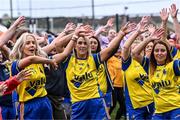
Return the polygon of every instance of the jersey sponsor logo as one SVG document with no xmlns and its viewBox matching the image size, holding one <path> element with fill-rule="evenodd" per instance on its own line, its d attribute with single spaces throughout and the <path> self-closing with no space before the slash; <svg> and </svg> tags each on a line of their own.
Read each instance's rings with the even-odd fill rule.
<svg viewBox="0 0 180 120">
<path fill-rule="evenodd" d="M 170 80 L 162 80 L 159 82 L 154 82 L 152 83 L 152 87 L 154 90 L 157 95 L 160 91 L 160 90 L 158 89 L 163 88 L 170 86 L 171 84 Z"/>
<path fill-rule="evenodd" d="M 29 82 L 29 86 L 24 89 L 32 96 L 34 96 L 34 95 L 38 89 L 42 88 L 45 84 L 46 83 L 46 79 L 43 77 L 38 80 L 32 81 Z M 32 70 L 32 74 L 38 74 L 37 71 L 32 68 L 29 68 Z M 42 69 L 39 67 L 38 67 L 40 72 L 43 74 L 44 73 Z"/>
<path fill-rule="evenodd" d="M 93 74 L 91 72 L 87 73 L 89 72 L 85 72 L 85 74 L 78 76 L 79 75 L 75 75 L 73 80 L 70 81 L 73 83 L 78 89 L 82 83 L 86 81 L 94 79 L 93 78 Z"/>
<path fill-rule="evenodd" d="M 44 86 L 46 82 L 47 81 L 43 78 L 39 79 L 41 80 L 31 81 L 30 81 L 29 85 L 31 85 L 25 88 L 25 90 L 32 96 L 34 96 L 35 92 L 36 94 L 37 89 L 38 89 Z"/>
<path fill-rule="evenodd" d="M 147 74 L 143 74 L 139 73 L 139 77 L 135 78 L 135 79 L 138 83 L 139 85 L 143 86 L 146 81 L 148 81 L 148 77 Z"/>
</svg>

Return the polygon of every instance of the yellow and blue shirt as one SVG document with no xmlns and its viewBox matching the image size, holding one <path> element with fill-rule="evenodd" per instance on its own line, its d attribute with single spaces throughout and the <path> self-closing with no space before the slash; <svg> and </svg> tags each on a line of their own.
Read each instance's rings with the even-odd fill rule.
<svg viewBox="0 0 180 120">
<path fill-rule="evenodd" d="M 180 73 L 180 62 L 179 60 L 175 60 L 165 65 L 157 65 L 156 70 L 155 68 L 154 74 L 149 76 L 150 82 L 152 86 L 154 92 L 153 93 L 154 100 L 155 104 L 155 113 L 164 113 L 175 109 L 180 108 L 180 83 L 179 79 Z M 149 61 L 148 59 L 144 60 L 144 61 L 148 62 Z M 146 64 L 146 68 L 148 65 L 150 64 Z"/>
<path fill-rule="evenodd" d="M 102 94 L 106 94 L 107 90 L 107 86 L 106 75 L 105 68 L 103 64 L 99 64 L 101 65 L 99 66 L 97 74 L 98 78 L 98 83 L 100 87 L 100 90 L 104 93 Z"/>
<path fill-rule="evenodd" d="M 170 53 L 171 55 L 171 59 L 172 57 L 175 61 L 175 59 L 179 59 L 180 57 L 180 52 L 176 47 L 172 47 Z"/>
<path fill-rule="evenodd" d="M 146 72 L 140 64 L 129 56 L 127 60 L 122 62 L 122 68 L 124 72 L 123 71 L 124 79 L 124 85 L 125 93 L 126 105 L 131 109 L 141 108 L 146 106 L 152 103 L 153 103 L 153 98 L 152 89 L 150 83 L 148 79 L 148 76 Z"/>
<path fill-rule="evenodd" d="M 72 103 L 95 98 L 98 98 L 103 95 L 102 94 L 99 89 L 98 84 L 97 69 L 101 63 L 99 54 L 94 54 L 87 57 L 89 58 L 86 59 L 77 59 L 74 55 L 70 55 L 62 64 L 63 64 L 65 69 L 66 69 L 66 75 L 68 87 L 70 92 L 71 98 Z"/>
<path fill-rule="evenodd" d="M 31 75 L 29 80 L 26 80 L 21 83 L 17 88 L 17 92 L 19 97 L 19 102 L 25 102 L 32 99 L 39 97 L 43 97 L 47 95 L 47 93 L 45 89 L 46 77 L 45 78 L 44 68 L 42 64 L 32 64 L 28 66 L 24 69 L 30 69 L 32 70 Z M 11 71 L 13 76 L 18 74 L 20 71 L 18 67 L 18 61 L 14 61 L 12 62 Z"/>
</svg>

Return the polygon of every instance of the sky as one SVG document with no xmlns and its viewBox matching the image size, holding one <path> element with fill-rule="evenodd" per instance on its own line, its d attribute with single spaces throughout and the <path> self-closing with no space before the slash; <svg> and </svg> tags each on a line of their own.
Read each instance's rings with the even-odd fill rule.
<svg viewBox="0 0 180 120">
<path fill-rule="evenodd" d="M 15 17 L 22 15 L 28 17 L 34 17 L 32 18 L 39 17 L 58 17 L 63 16 L 67 17 L 71 16 L 72 17 L 82 17 L 87 16 L 91 17 L 92 15 L 92 2 L 93 0 L 12 0 L 12 7 L 13 9 L 12 16 Z M 165 8 L 169 8 L 172 3 L 175 3 L 177 6 L 177 8 L 180 8 L 180 0 L 94 0 L 94 7 L 95 18 L 111 15 L 119 14 L 119 15 L 123 14 L 127 14 L 133 16 L 140 15 L 138 16 L 145 15 L 158 15 L 160 10 L 165 7 Z M 2 17 L 5 13 L 11 16 L 10 7 L 10 0 L 1 0 L 0 9 L 0 17 Z M 127 7 L 128 9 L 126 10 L 123 8 Z"/>
</svg>

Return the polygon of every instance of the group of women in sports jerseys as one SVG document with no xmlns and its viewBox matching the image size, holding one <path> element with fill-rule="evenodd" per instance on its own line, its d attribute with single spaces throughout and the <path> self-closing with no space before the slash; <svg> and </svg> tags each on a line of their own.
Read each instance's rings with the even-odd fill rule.
<svg viewBox="0 0 180 120">
<path fill-rule="evenodd" d="M 45 89 L 46 78 L 44 71 L 44 64 L 49 64 L 56 69 L 57 63 L 63 65 L 66 73 L 67 82 L 71 97 L 72 107 L 72 112 L 71 119 L 108 119 L 106 108 L 103 98 L 101 97 L 105 95 L 100 91 L 103 91 L 101 87 L 99 90 L 99 85 L 103 80 L 98 79 L 98 71 L 100 64 L 108 59 L 118 47 L 119 44 L 124 35 L 132 31 L 127 23 L 121 30 L 111 43 L 108 48 L 98 52 L 97 54 L 91 54 L 90 47 L 89 38 L 86 37 L 86 34 L 90 32 L 89 26 L 81 26 L 76 28 L 70 41 L 62 53 L 55 54 L 51 59 L 46 58 L 46 54 L 44 49 L 41 49 L 37 42 L 36 36 L 30 33 L 23 33 L 20 37 L 16 42 L 10 54 L 12 62 L 11 68 L 12 76 L 16 75 L 22 71 L 23 69 L 32 71 L 30 75 L 28 73 L 29 80 L 24 81 L 17 87 L 17 91 L 19 104 L 18 110 L 20 119 L 53 119 L 51 105 L 47 97 L 47 93 Z M 3 45 L 8 41 L 5 39 Z M 18 19 L 24 19 L 22 16 Z M 74 52 L 71 54 L 72 49 Z M 104 94 L 106 90 L 107 91 L 105 87 Z M 104 77 L 104 82 L 106 81 Z"/>
<path fill-rule="evenodd" d="M 126 23 L 115 36 L 115 33 L 108 45 L 102 50 L 98 38 L 88 35 L 92 34 L 92 28 L 88 25 L 82 25 L 75 28 L 71 26 L 73 31 L 68 36 L 66 31 L 59 35 L 55 41 L 45 47 L 41 48 L 38 43 L 37 36 L 30 33 L 23 33 L 16 42 L 10 54 L 11 64 L 10 71 L 17 84 L 10 89 L 11 90 L 18 85 L 17 90 L 19 105 L 18 110 L 19 119 L 52 119 L 54 118 L 51 104 L 47 96 L 47 93 L 45 88 L 46 80 L 46 74 L 44 69 L 56 69 L 60 65 L 66 74 L 67 85 L 69 90 L 72 106 L 71 119 L 110 119 L 108 112 L 108 107 L 110 107 L 111 92 L 113 89 L 107 69 L 106 61 L 115 54 L 119 47 L 121 41 L 128 33 L 128 38 L 122 48 L 122 68 L 123 72 L 125 101 L 127 113 L 127 119 L 180 119 L 180 83 L 179 79 L 180 71 L 180 62 L 178 58 L 179 52 L 176 48 L 170 46 L 163 36 L 166 32 L 166 24 L 168 16 L 168 11 L 164 8 L 161 12 L 161 17 L 163 21 L 162 28 L 154 29 L 149 36 L 142 41 L 138 40 L 137 38 L 144 33 L 147 32 L 147 26 L 149 21 L 149 17 L 143 17 L 141 21 L 134 28 L 134 23 Z M 24 17 L 19 17 L 8 31 L 1 36 L 0 47 L 3 48 L 18 27 L 24 23 L 25 19 Z M 175 5 L 173 4 L 170 9 L 170 13 L 176 26 L 180 26 L 177 22 L 177 10 Z M 61 52 L 56 54 L 52 54 L 50 59 L 47 57 L 54 48 L 57 52 L 59 48 Z M 177 37 L 180 33 L 180 28 L 176 28 Z M 57 41 L 60 37 L 64 41 Z M 147 51 L 143 49 L 147 47 Z M 6 84 L 10 85 L 7 81 Z M 7 85 L 3 88 L 6 89 Z M 3 92 L 7 92 L 5 89 Z"/>
<path fill-rule="evenodd" d="M 180 62 L 177 56 L 175 60 L 173 57 L 178 55 L 178 50 L 170 46 L 165 38 L 162 38 L 166 32 L 166 26 L 161 26 L 164 28 L 158 28 L 154 30 L 151 34 L 140 43 L 133 48 L 129 47 L 134 43 L 132 42 L 137 43 L 137 37 L 146 31 L 147 22 L 149 17 L 143 17 L 142 19 L 130 36 L 123 46 L 122 55 L 123 62 L 122 67 L 124 74 L 125 95 L 127 112 L 129 119 L 155 119 L 153 120 L 159 119 L 163 120 L 164 119 L 180 119 L 180 107 L 179 80 L 180 71 L 179 68 Z M 161 13 L 161 19 L 166 21 L 167 21 L 168 15 L 167 9 L 162 9 Z M 143 53 L 148 43 L 154 44 L 151 48 L 151 51 L 149 55 Z M 170 9 L 171 15 L 176 14 L 177 16 L 177 10 L 175 5 L 173 4 Z M 175 32 L 180 32 L 179 30 Z"/>
</svg>

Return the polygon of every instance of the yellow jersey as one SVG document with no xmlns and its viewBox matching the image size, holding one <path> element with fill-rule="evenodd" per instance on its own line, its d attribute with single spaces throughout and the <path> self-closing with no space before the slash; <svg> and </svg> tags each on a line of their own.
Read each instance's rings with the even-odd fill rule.
<svg viewBox="0 0 180 120">
<path fill-rule="evenodd" d="M 105 68 L 103 64 L 100 64 L 99 68 L 98 69 L 97 75 L 98 77 L 98 81 L 100 88 L 100 90 L 104 93 L 102 94 L 106 94 L 107 90 L 107 86 L 106 75 Z"/>
<path fill-rule="evenodd" d="M 175 60 L 166 65 L 157 66 L 157 67 L 154 72 L 154 75 L 150 76 L 150 81 L 154 92 L 153 93 L 155 105 L 155 113 L 164 113 L 175 109 L 180 108 L 180 86 L 179 82 L 180 68 L 180 64 L 179 60 Z"/>
<path fill-rule="evenodd" d="M 123 71 L 124 79 L 124 84 L 125 94 L 126 104 L 130 107 L 134 109 L 139 108 L 145 107 L 146 106 L 152 103 L 153 103 L 153 95 L 151 86 L 149 81 L 148 76 L 146 72 L 143 68 L 138 62 L 131 58 L 131 55 L 127 60 L 122 62 L 122 68 L 124 72 Z"/>
<path fill-rule="evenodd" d="M 177 47 L 172 47 L 170 52 L 171 56 L 171 59 L 172 57 L 175 61 L 175 59 L 179 59 L 180 57 L 180 53 L 179 49 L 175 48 Z"/>
<path fill-rule="evenodd" d="M 29 100 L 33 99 L 37 97 L 43 97 L 47 95 L 47 93 L 45 89 L 46 77 L 44 72 L 44 68 L 42 64 L 32 64 L 28 66 L 24 69 L 30 69 L 32 70 L 31 75 L 29 80 L 26 80 L 21 83 L 17 88 L 17 92 L 19 97 L 19 102 L 25 102 Z M 11 69 L 12 75 L 15 75 L 19 73 L 20 71 L 18 67 L 18 61 L 14 61 L 13 60 Z"/>
<path fill-rule="evenodd" d="M 67 84 L 70 92 L 71 98 L 71 102 L 73 103 L 77 102 L 94 98 L 100 98 L 98 97 L 102 96 L 102 92 L 100 92 L 98 85 L 97 69 L 101 63 L 100 62 L 100 58 L 99 54 L 94 54 L 87 57 L 89 58 L 86 59 L 78 59 L 73 55 L 69 56 L 62 64 L 63 64 L 66 71 Z"/>
</svg>

